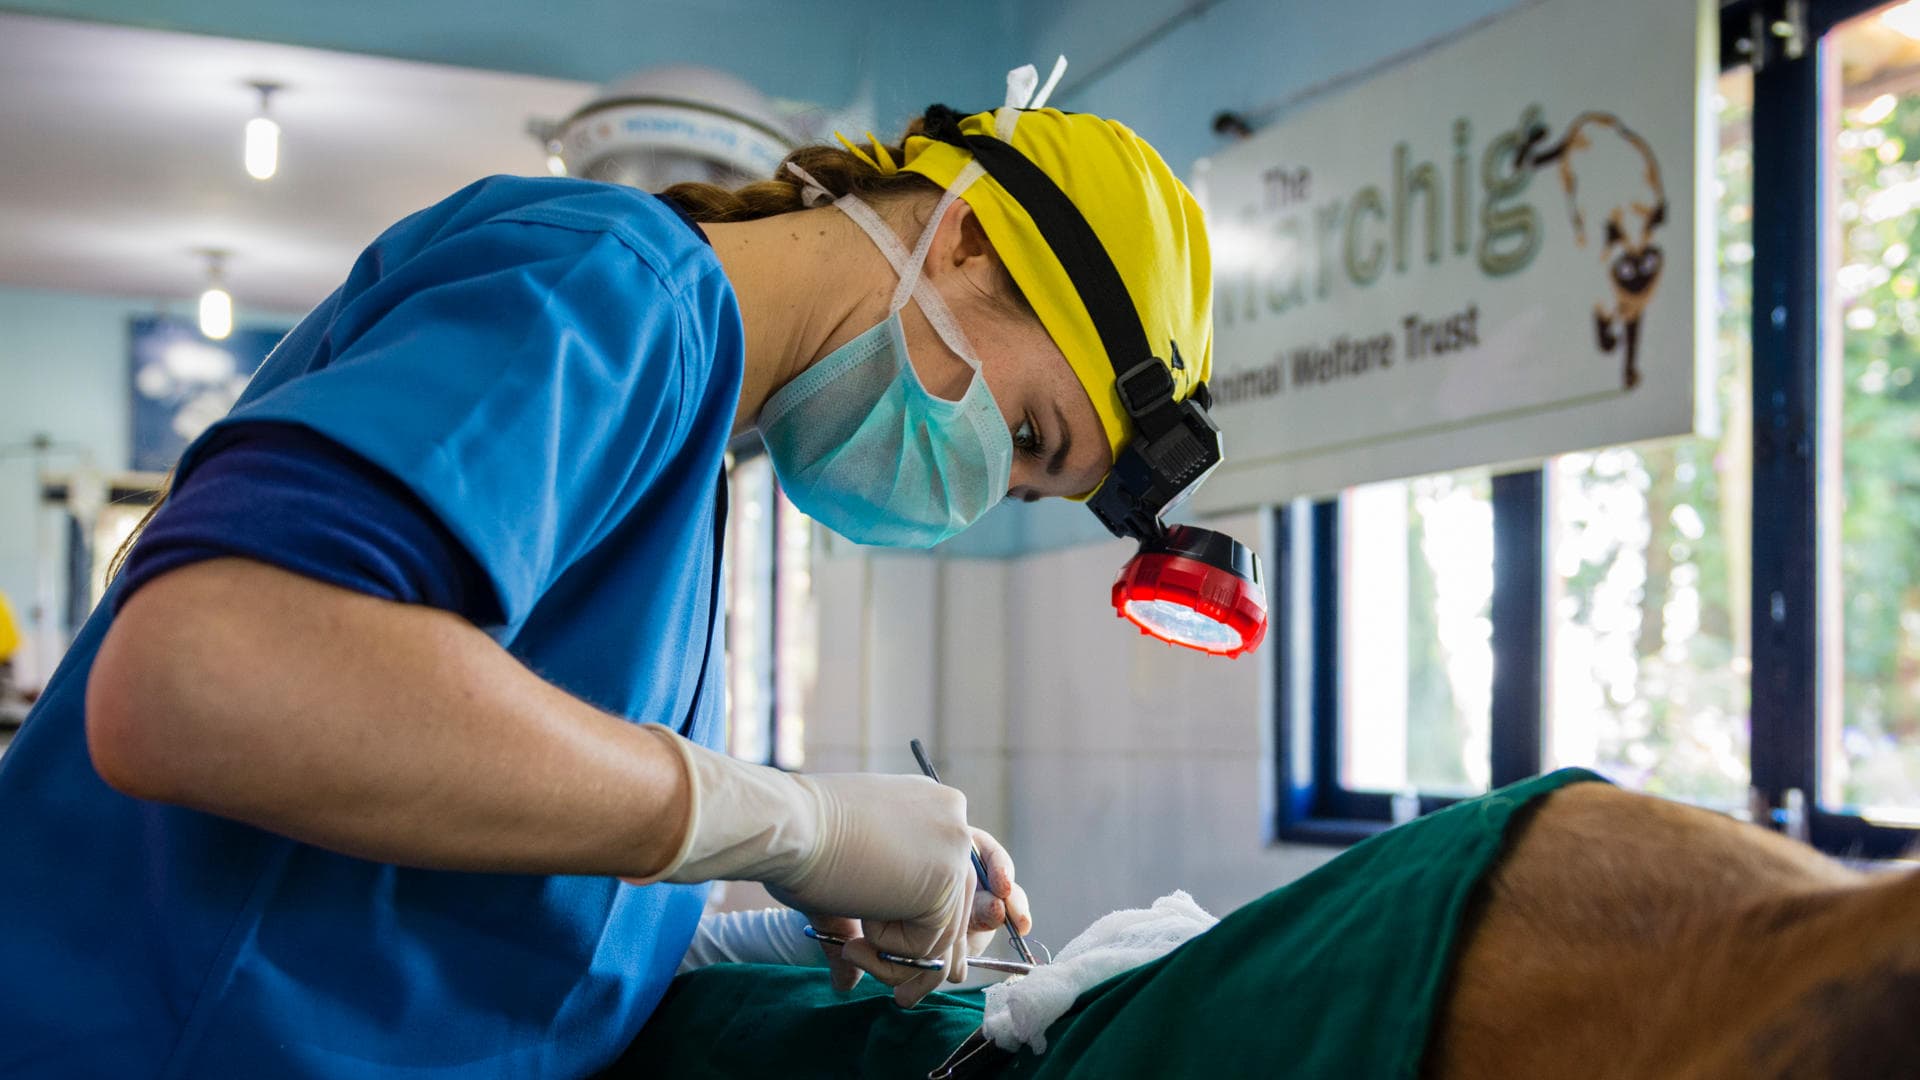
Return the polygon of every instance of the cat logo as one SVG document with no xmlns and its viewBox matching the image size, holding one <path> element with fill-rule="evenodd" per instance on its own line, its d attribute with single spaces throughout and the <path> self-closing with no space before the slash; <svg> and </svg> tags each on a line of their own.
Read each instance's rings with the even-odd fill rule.
<svg viewBox="0 0 1920 1080">
<path fill-rule="evenodd" d="M 1557 143 L 1542 147 L 1549 133 L 1543 125 L 1531 127 L 1516 154 L 1520 168 L 1556 166 L 1567 199 L 1576 245 L 1587 250 L 1590 238 L 1599 241 L 1594 249 L 1607 276 L 1607 293 L 1594 307 L 1596 340 L 1601 353 L 1612 353 L 1617 346 L 1624 349 L 1623 384 L 1629 391 L 1639 383 L 1637 356 L 1641 318 L 1658 285 L 1665 259 L 1655 234 L 1666 221 L 1667 208 L 1658 161 L 1646 142 L 1611 113 L 1584 112 L 1573 120 Z"/>
</svg>

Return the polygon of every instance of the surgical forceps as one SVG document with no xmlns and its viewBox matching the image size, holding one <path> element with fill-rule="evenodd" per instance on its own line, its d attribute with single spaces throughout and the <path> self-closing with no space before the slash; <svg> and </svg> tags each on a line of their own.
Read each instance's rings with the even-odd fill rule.
<svg viewBox="0 0 1920 1080">
<path fill-rule="evenodd" d="M 1010 974 L 1025 975 L 1031 972 L 1033 965 L 1021 962 L 971 956 L 966 959 L 969 966 Z M 944 968 L 944 960 L 939 959 L 910 957 L 884 951 L 878 951 L 879 958 L 891 963 L 928 970 L 940 970 Z M 844 937 L 818 931 L 808 924 L 802 929 L 806 936 L 824 944 L 843 946 L 849 941 Z"/>
</svg>

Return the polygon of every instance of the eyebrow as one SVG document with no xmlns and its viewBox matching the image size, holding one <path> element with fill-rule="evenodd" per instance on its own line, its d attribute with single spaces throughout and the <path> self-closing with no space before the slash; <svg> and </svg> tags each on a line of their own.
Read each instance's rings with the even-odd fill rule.
<svg viewBox="0 0 1920 1080">
<path fill-rule="evenodd" d="M 1049 476 L 1056 476 L 1060 474 L 1070 453 L 1072 445 L 1071 431 L 1057 402 L 1054 402 L 1053 409 L 1060 436 L 1058 447 L 1051 456 L 1045 468 Z"/>
</svg>

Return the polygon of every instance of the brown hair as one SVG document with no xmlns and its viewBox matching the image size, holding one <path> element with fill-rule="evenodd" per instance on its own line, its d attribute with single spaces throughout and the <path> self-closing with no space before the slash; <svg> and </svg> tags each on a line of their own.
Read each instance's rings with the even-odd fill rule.
<svg viewBox="0 0 1920 1080">
<path fill-rule="evenodd" d="M 810 145 L 793 150 L 770 177 L 733 190 L 706 183 L 682 183 L 670 186 L 661 195 L 679 206 L 698 223 L 722 223 L 754 220 L 804 209 L 802 181 L 786 167 L 791 163 L 812 176 L 835 197 L 851 194 L 870 202 L 885 203 L 922 195 L 937 195 L 941 189 L 936 183 L 918 173 L 883 173 L 847 149 L 832 145 Z M 905 156 L 901 145 L 885 147 L 883 152 L 897 162 Z M 883 160 L 882 149 L 870 144 L 862 149 L 874 160 Z M 920 133 L 921 121 L 916 120 L 907 133 L 908 137 Z"/>
<path fill-rule="evenodd" d="M 106 581 L 110 582 L 118 577 L 135 542 L 144 532 L 169 495 L 174 479 L 174 472 L 170 470 L 160 485 L 154 500 L 117 549 L 109 562 L 106 574 Z"/>
</svg>

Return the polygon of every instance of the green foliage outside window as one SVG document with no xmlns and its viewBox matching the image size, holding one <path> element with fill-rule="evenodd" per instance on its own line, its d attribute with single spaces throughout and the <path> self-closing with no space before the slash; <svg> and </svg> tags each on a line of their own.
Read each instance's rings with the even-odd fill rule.
<svg viewBox="0 0 1920 1080">
<path fill-rule="evenodd" d="M 1844 645 L 1841 678 L 1842 725 L 1822 738 L 1824 801 L 1855 807 L 1920 807 L 1920 384 L 1920 271 L 1913 254 L 1920 230 L 1920 97 L 1888 95 L 1843 112 L 1835 150 L 1839 265 L 1832 287 L 1843 329 L 1839 390 L 1841 398 L 1840 606 Z"/>
</svg>

